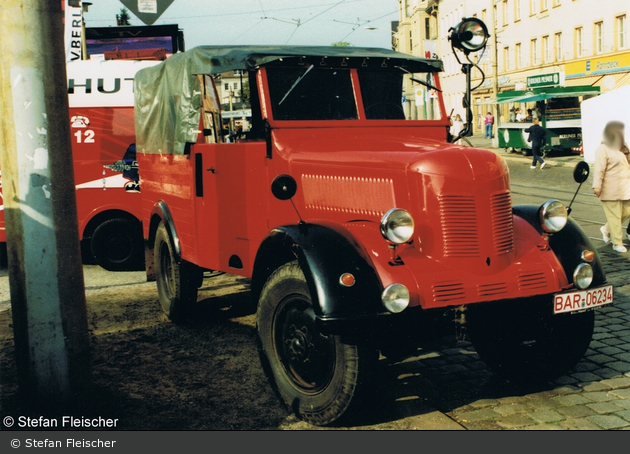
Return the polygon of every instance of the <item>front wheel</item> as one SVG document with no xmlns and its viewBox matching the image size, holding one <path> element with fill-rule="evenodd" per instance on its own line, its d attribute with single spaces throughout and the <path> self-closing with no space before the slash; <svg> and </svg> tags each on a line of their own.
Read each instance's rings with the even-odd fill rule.
<svg viewBox="0 0 630 454">
<path fill-rule="evenodd" d="M 172 321 L 177 322 L 185 320 L 192 306 L 197 301 L 197 293 L 202 272 L 197 266 L 182 260 L 177 260 L 171 238 L 164 224 L 160 223 L 155 235 L 154 252 L 157 289 L 160 302 L 165 313 Z"/>
<path fill-rule="evenodd" d="M 377 358 L 375 349 L 346 343 L 337 336 L 322 334 L 317 327 L 313 304 L 304 274 L 296 262 L 291 262 L 277 269 L 270 277 L 263 288 L 258 304 L 257 323 L 260 356 L 263 367 L 273 388 L 285 403 L 299 418 L 316 425 L 327 425 L 336 421 L 356 404 L 358 393 L 366 388 L 371 369 Z"/>
<path fill-rule="evenodd" d="M 125 218 L 113 218 L 107 220 L 99 225 L 94 231 L 91 237 L 90 244 L 91 253 L 95 260 L 100 266 L 109 271 L 138 271 L 143 269 L 144 261 L 144 251 L 141 225 L 139 221 Z"/>
<path fill-rule="evenodd" d="M 489 305 L 483 308 L 471 308 L 468 319 L 468 332 L 474 347 L 480 356 L 493 371 L 502 376 L 517 381 L 531 381 L 552 380 L 564 374 L 579 362 L 584 355 L 590 343 L 594 327 L 594 311 L 553 315 L 551 311 L 551 303 L 533 306 L 524 304 L 517 307 L 504 303 Z"/>
</svg>

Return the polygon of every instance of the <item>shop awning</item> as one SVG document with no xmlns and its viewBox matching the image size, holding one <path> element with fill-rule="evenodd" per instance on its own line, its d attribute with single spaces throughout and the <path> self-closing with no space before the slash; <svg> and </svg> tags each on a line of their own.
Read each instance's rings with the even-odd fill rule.
<svg viewBox="0 0 630 454">
<path fill-rule="evenodd" d="M 567 79 L 565 82 L 565 86 L 582 86 L 587 85 L 595 87 L 600 87 L 602 92 L 611 91 L 625 86 L 630 85 L 630 72 L 621 72 L 621 73 L 602 75 L 590 76 L 572 79 Z"/>
<path fill-rule="evenodd" d="M 580 85 L 569 87 L 557 87 L 541 88 L 524 91 L 511 91 L 500 93 L 496 99 L 485 100 L 477 105 L 488 104 L 519 103 L 543 101 L 548 99 L 565 97 L 588 96 L 598 95 L 600 92 L 600 87 L 596 86 Z"/>
</svg>

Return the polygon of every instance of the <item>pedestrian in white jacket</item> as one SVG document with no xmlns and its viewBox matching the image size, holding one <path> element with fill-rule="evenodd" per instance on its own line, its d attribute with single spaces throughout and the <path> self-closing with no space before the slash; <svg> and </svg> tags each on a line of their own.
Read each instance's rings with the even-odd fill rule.
<svg viewBox="0 0 630 454">
<path fill-rule="evenodd" d="M 595 159 L 593 175 L 593 191 L 600 198 L 608 223 L 601 228 L 603 238 L 606 243 L 612 242 L 614 251 L 623 253 L 628 251 L 623 244 L 623 232 L 622 223 L 630 217 L 630 164 L 624 151 L 627 150 L 624 139 L 624 123 L 614 121 L 607 124 L 603 132 L 604 140 L 595 153 Z"/>
</svg>

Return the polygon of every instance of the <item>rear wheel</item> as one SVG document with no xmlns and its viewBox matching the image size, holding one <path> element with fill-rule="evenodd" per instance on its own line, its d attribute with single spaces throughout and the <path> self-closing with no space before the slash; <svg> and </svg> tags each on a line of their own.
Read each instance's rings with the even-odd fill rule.
<svg viewBox="0 0 630 454">
<path fill-rule="evenodd" d="M 186 319 L 190 312 L 191 306 L 197 301 L 197 293 L 202 272 L 197 266 L 182 260 L 177 260 L 172 240 L 164 224 L 160 223 L 156 232 L 154 248 L 156 279 L 159 300 L 164 311 L 171 320 L 178 322 Z"/>
<path fill-rule="evenodd" d="M 343 342 L 340 337 L 321 333 L 318 328 L 312 301 L 304 275 L 296 261 L 282 266 L 271 275 L 263 288 L 258 305 L 257 324 L 261 362 L 273 388 L 285 403 L 299 418 L 317 425 L 326 425 L 335 422 L 357 404 L 357 395 L 366 388 L 370 371 L 377 359 L 376 350 Z"/>
<path fill-rule="evenodd" d="M 549 305 L 542 305 L 536 308 L 521 309 L 503 304 L 481 309 L 471 308 L 468 319 L 468 332 L 477 351 L 486 364 L 498 374 L 507 378 L 519 381 L 529 381 L 552 380 L 564 374 L 580 361 L 590 344 L 594 327 L 594 311 L 581 313 L 553 315 Z"/>
<path fill-rule="evenodd" d="M 105 269 L 109 271 L 134 271 L 141 270 L 144 263 L 144 253 L 142 231 L 139 221 L 123 218 L 114 218 L 101 223 L 94 231 L 91 237 L 90 244 L 91 253 L 97 263 Z"/>
</svg>

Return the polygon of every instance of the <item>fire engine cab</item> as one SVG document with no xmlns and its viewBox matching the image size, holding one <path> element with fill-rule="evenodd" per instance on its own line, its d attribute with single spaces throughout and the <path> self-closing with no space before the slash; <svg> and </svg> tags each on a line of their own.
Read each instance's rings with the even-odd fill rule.
<svg viewBox="0 0 630 454">
<path fill-rule="evenodd" d="M 205 269 L 251 277 L 251 296 L 257 307 L 257 328 L 262 365 L 279 396 L 298 417 L 315 424 L 327 425 L 350 413 L 360 393 L 374 385 L 371 371 L 380 356 L 399 357 L 412 354 L 420 343 L 448 332 L 469 337 L 480 355 L 498 374 L 524 379 L 552 378 L 563 374 L 581 359 L 592 337 L 595 307 L 612 303 L 612 286 L 607 286 L 598 254 L 586 235 L 559 201 L 551 200 L 540 206 L 512 206 L 507 164 L 492 151 L 455 145 L 446 141 L 449 124 L 440 90 L 442 62 L 375 48 L 257 46 L 199 47 L 176 55 L 154 67 L 139 70 L 134 80 L 136 139 L 142 189 L 142 216 L 149 276 L 156 278 L 160 305 L 173 321 L 183 320 L 195 302 Z M 235 70 L 247 73 L 251 92 L 252 126 L 241 138 L 226 144 L 214 75 Z M 488 33 L 483 22 L 470 18 L 451 31 L 452 44 L 466 55 L 484 46 Z M 428 94 L 414 113 L 400 103 L 406 83 Z"/>
</svg>

